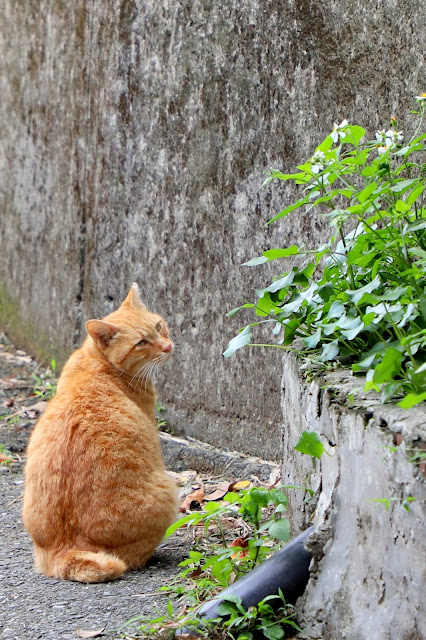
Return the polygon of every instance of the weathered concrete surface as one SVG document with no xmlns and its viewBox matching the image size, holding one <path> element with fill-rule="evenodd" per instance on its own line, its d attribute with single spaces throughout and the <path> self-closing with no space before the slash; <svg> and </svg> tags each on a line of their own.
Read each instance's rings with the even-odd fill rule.
<svg viewBox="0 0 426 640">
<path fill-rule="evenodd" d="M 235 1 L 226 3 L 140 0 L 70 0 L 3 0 L 0 4 L 0 239 L 1 321 L 27 348 L 60 358 L 81 341 L 85 319 L 109 313 L 123 297 L 132 281 L 139 281 L 148 302 L 165 315 L 181 343 L 180 352 L 162 380 L 161 400 L 169 410 L 169 418 L 181 431 L 205 441 L 271 459 L 279 459 L 279 396 L 280 360 L 274 351 L 253 351 L 224 362 L 220 355 L 245 318 L 228 320 L 223 316 L 266 280 L 265 269 L 241 269 L 239 264 L 266 248 L 319 237 L 321 224 L 314 217 L 296 218 L 265 229 L 262 224 L 290 197 L 286 188 L 258 192 L 263 170 L 271 166 L 289 169 L 310 153 L 323 134 L 344 117 L 377 128 L 392 114 L 405 114 L 412 105 L 412 96 L 424 90 L 426 4 L 421 0 L 390 0 L 367 4 L 361 0 Z"/>
<path fill-rule="evenodd" d="M 373 393 L 366 396 L 362 393 L 362 380 L 353 378 L 348 372 L 337 371 L 318 382 L 304 383 L 294 356 L 285 356 L 282 405 L 284 418 L 284 454 L 283 479 L 285 483 L 312 487 L 316 492 L 315 497 L 305 502 L 303 492 L 295 491 L 289 495 L 292 530 L 298 531 L 312 521 L 318 529 L 308 542 L 314 558 L 311 568 L 311 578 L 304 596 L 298 603 L 298 620 L 305 632 L 300 636 L 311 639 L 344 640 L 419 640 L 426 638 L 425 593 L 424 589 L 426 546 L 424 531 L 426 490 L 419 465 L 409 461 L 415 450 L 426 449 L 426 407 L 404 411 L 394 406 L 379 404 Z M 303 430 L 316 431 L 325 443 L 327 452 L 318 461 L 293 449 Z M 408 497 L 414 497 L 408 513 L 401 502 Z M 389 510 L 373 500 L 390 498 Z M 329 388 L 321 388 L 325 382 Z"/>
</svg>

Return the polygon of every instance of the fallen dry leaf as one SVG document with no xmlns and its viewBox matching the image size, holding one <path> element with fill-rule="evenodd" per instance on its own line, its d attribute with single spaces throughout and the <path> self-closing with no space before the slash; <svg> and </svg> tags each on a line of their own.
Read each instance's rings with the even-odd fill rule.
<svg viewBox="0 0 426 640">
<path fill-rule="evenodd" d="M 44 401 L 40 401 L 40 402 L 34 404 L 29 407 L 24 407 L 23 409 L 27 417 L 31 419 L 33 419 L 37 417 L 46 409 L 48 403 Z"/>
<path fill-rule="evenodd" d="M 0 462 L 10 461 L 14 460 L 12 458 L 0 452 Z"/>
<path fill-rule="evenodd" d="M 198 577 L 202 574 L 202 570 L 201 566 L 199 566 L 187 575 L 189 576 L 187 577 L 193 578 L 193 579 Z"/>
<path fill-rule="evenodd" d="M 229 491 L 237 491 L 247 489 L 251 486 L 251 481 L 247 480 L 242 480 L 232 483 L 229 487 Z"/>
<path fill-rule="evenodd" d="M 204 498 L 205 501 L 209 501 L 218 500 L 224 497 L 228 491 L 230 486 L 230 482 L 223 482 L 218 485 L 214 491 L 205 495 Z"/>
<path fill-rule="evenodd" d="M 94 630 L 85 630 L 78 628 L 76 631 L 77 636 L 81 638 L 85 638 L 85 639 L 98 637 L 98 636 L 102 635 L 106 627 L 104 625 L 104 627 Z"/>
<path fill-rule="evenodd" d="M 198 509 L 204 497 L 204 489 L 202 485 L 193 485 L 193 489 L 194 489 L 191 493 L 187 495 L 185 499 L 182 503 L 180 507 L 180 512 L 188 512 L 192 510 Z"/>
<path fill-rule="evenodd" d="M 236 537 L 231 544 L 231 547 L 238 547 L 244 549 L 241 551 L 237 551 L 232 554 L 232 559 L 245 558 L 248 554 L 248 539 L 245 537 Z"/>
<path fill-rule="evenodd" d="M 248 547 L 248 539 L 245 537 L 238 537 L 234 539 L 231 544 L 231 547 L 240 547 L 244 548 Z"/>
</svg>

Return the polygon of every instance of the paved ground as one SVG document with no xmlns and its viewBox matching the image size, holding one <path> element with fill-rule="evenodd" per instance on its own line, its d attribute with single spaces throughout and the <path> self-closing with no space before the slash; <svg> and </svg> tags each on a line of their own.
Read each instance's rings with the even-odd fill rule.
<svg viewBox="0 0 426 640">
<path fill-rule="evenodd" d="M 12 453 L 15 461 L 11 466 L 0 463 L 0 638 L 6 640 L 69 640 L 77 638 L 76 629 L 92 630 L 107 627 L 102 638 L 117 638 L 122 635 L 116 630 L 133 616 L 148 615 L 167 606 L 167 597 L 155 593 L 158 586 L 165 584 L 178 573 L 177 564 L 186 556 L 189 543 L 184 537 L 175 536 L 160 547 L 148 567 L 141 571 L 128 573 L 120 580 L 102 584 L 86 585 L 48 578 L 36 573 L 33 568 L 31 542 L 23 527 L 21 519 L 24 451 L 30 433 L 37 418 L 37 412 L 23 409 L 40 401 L 37 395 L 46 384 L 46 380 L 38 383 L 33 375 L 44 376 L 46 372 L 22 352 L 16 351 L 5 336 L 0 334 L 0 444 Z"/>
<path fill-rule="evenodd" d="M 185 556 L 185 545 L 175 540 L 166 542 L 158 551 L 148 567 L 141 571 L 128 573 L 120 580 L 102 584 L 87 585 L 53 579 L 37 574 L 33 569 L 31 543 L 21 523 L 21 499 L 23 487 L 22 473 L 11 473 L 6 470 L 1 473 L 0 480 L 1 501 L 0 506 L 0 597 L 1 625 L 0 637 L 9 640 L 34 640 L 39 639 L 54 640 L 77 639 L 76 628 L 91 630 L 106 626 L 105 638 L 119 638 L 118 627 L 134 616 L 152 614 L 157 608 L 164 609 L 168 598 L 154 593 L 157 587 L 167 583 L 177 572 L 177 565 Z"/>
</svg>

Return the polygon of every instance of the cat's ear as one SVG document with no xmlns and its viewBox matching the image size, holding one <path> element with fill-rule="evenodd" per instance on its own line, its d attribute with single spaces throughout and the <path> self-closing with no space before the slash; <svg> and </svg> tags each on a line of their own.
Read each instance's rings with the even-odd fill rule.
<svg viewBox="0 0 426 640">
<path fill-rule="evenodd" d="M 88 333 L 91 337 L 95 343 L 100 349 L 104 349 L 109 346 L 111 340 L 119 331 L 118 327 L 110 323 L 100 320 L 93 319 L 86 322 L 86 328 Z"/>
<path fill-rule="evenodd" d="M 133 283 L 126 298 L 121 306 L 134 309 L 141 309 L 146 310 L 146 307 L 141 300 L 140 295 L 139 288 L 137 283 Z"/>
</svg>

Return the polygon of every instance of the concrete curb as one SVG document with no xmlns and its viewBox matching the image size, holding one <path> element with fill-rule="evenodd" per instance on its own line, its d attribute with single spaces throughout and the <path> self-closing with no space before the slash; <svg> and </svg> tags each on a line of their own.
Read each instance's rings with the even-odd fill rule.
<svg viewBox="0 0 426 640">
<path fill-rule="evenodd" d="M 159 432 L 166 468 L 176 471 L 191 469 L 204 473 L 214 473 L 214 475 L 220 475 L 226 472 L 227 476 L 233 476 L 239 479 L 250 479 L 253 475 L 262 482 L 273 484 L 280 475 L 280 468 L 278 464 L 255 457 L 250 456 L 234 451 L 225 451 L 189 437 L 185 439 L 173 436 L 165 432 Z"/>
</svg>

